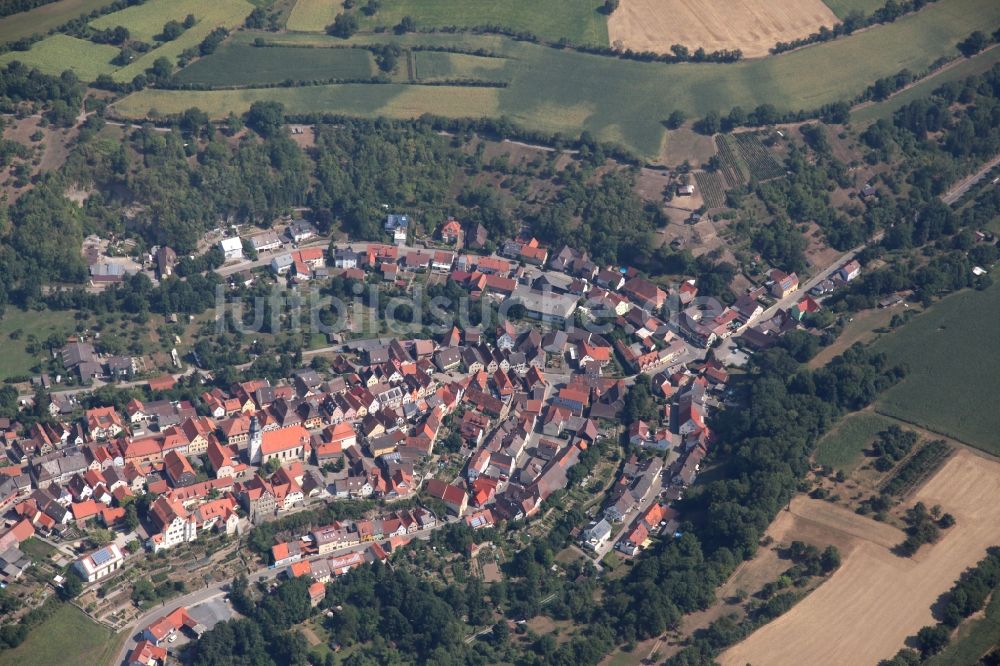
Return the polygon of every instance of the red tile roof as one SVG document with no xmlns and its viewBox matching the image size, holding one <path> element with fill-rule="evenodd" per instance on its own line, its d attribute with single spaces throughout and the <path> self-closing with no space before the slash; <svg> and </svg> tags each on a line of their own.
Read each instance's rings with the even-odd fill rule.
<svg viewBox="0 0 1000 666">
<path fill-rule="evenodd" d="M 290 427 L 263 433 L 261 449 L 262 453 L 266 455 L 288 450 L 303 446 L 309 442 L 310 438 L 309 432 L 303 426 L 290 426 Z"/>
</svg>

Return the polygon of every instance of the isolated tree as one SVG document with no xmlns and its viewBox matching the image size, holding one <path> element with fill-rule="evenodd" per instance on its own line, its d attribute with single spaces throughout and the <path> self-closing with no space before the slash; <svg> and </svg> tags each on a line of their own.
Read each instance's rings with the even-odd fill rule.
<svg viewBox="0 0 1000 666">
<path fill-rule="evenodd" d="M 164 24 L 160 35 L 158 36 L 161 41 L 173 41 L 184 32 L 185 28 L 181 23 L 175 20 L 170 20 Z"/>
<path fill-rule="evenodd" d="M 247 28 L 254 29 L 262 29 L 266 26 L 267 15 L 266 11 L 261 7 L 257 7 L 251 12 L 245 20 L 244 24 Z M 265 41 L 261 38 L 262 41 Z"/>
<path fill-rule="evenodd" d="M 386 44 L 388 45 L 377 46 L 372 49 L 375 56 L 376 63 L 380 70 L 384 72 L 391 72 L 395 69 L 402 51 L 398 45 L 394 44 Z"/>
<path fill-rule="evenodd" d="M 718 113 L 714 111 L 709 111 L 704 117 L 695 123 L 695 129 L 700 133 L 706 135 L 712 135 L 718 132 L 720 128 L 720 118 Z"/>
<path fill-rule="evenodd" d="M 683 111 L 675 110 L 670 113 L 666 122 L 668 129 L 677 129 L 682 126 L 686 119 L 686 115 Z"/>
<path fill-rule="evenodd" d="M 822 553 L 820 559 L 820 564 L 824 572 L 831 572 L 839 568 L 841 561 L 839 550 L 834 546 L 830 544 Z"/>
<path fill-rule="evenodd" d="M 284 123 L 284 114 L 283 105 L 279 102 L 267 101 L 253 103 L 247 114 L 246 125 L 265 138 L 276 136 L 281 133 Z"/>
<path fill-rule="evenodd" d="M 608 15 L 612 14 L 619 6 L 619 0 L 605 0 L 603 7 L 603 12 Z"/>
<path fill-rule="evenodd" d="M 327 33 L 332 36 L 340 37 L 345 39 L 350 37 L 357 32 L 359 25 L 356 17 L 352 14 L 347 13 L 343 13 L 337 15 L 333 23 L 327 27 Z"/>
<path fill-rule="evenodd" d="M 161 56 L 155 60 L 151 68 L 147 71 L 153 80 L 164 80 L 170 77 L 173 70 L 173 66 L 169 59 Z"/>
<path fill-rule="evenodd" d="M 397 34 L 403 34 L 415 31 L 416 29 L 416 24 L 413 18 L 409 16 L 404 16 L 399 23 L 394 29 Z"/>
<path fill-rule="evenodd" d="M 77 597 L 82 592 L 83 586 L 83 581 L 76 572 L 71 570 L 65 577 L 62 585 L 59 589 L 59 596 L 65 600 L 69 600 Z"/>
</svg>

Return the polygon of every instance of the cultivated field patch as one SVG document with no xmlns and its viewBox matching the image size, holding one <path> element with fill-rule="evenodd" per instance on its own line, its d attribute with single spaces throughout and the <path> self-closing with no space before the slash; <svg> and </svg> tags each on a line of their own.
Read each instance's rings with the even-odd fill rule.
<svg viewBox="0 0 1000 666">
<path fill-rule="evenodd" d="M 57 75 L 68 69 L 73 71 L 82 81 L 91 81 L 101 74 L 111 72 L 114 68 L 110 61 L 118 54 L 119 48 L 108 45 L 100 45 L 63 34 L 55 34 L 32 45 L 30 51 L 13 51 L 0 55 L 0 65 L 16 60 L 48 74 Z"/>
<path fill-rule="evenodd" d="M 860 541 L 845 557 L 842 565 L 830 579 L 789 611 L 720 656 L 721 664 L 739 666 L 747 663 L 777 665 L 810 663 L 821 664 L 871 664 L 892 656 L 917 629 L 934 622 L 930 608 L 942 593 L 951 587 L 963 570 L 981 560 L 987 548 L 1000 542 L 1000 505 L 996 501 L 1000 488 L 1000 463 L 984 459 L 964 449 L 956 454 L 913 497 L 929 506 L 938 505 L 955 516 L 958 523 L 933 545 L 924 547 L 915 558 L 901 558 L 891 553 L 889 547 L 900 542 L 891 538 L 868 539 L 863 531 L 853 534 Z M 809 519 L 824 523 L 833 515 L 829 529 L 839 529 L 845 523 L 895 530 L 885 525 L 856 515 L 843 507 L 819 507 Z"/>
<path fill-rule="evenodd" d="M 609 39 L 614 47 L 642 52 L 669 53 L 672 45 L 681 44 L 693 50 L 700 47 L 708 51 L 740 49 L 746 57 L 765 56 L 776 43 L 792 41 L 815 32 L 822 26 L 832 27 L 838 21 L 836 15 L 820 0 L 621 0 L 620 6 L 608 19 Z"/>
<path fill-rule="evenodd" d="M 142 117 L 152 110 L 162 115 L 178 114 L 195 105 L 214 118 L 223 118 L 230 112 L 245 113 L 254 101 L 280 101 L 287 111 L 294 114 L 321 111 L 359 116 L 377 115 L 398 118 L 415 118 L 427 113 L 448 117 L 474 117 L 495 115 L 498 109 L 497 89 L 484 87 L 418 86 L 395 84 L 333 84 L 291 88 L 255 88 L 209 91 L 176 91 L 148 89 L 120 100 L 113 105 L 116 112 L 126 117 Z"/>
<path fill-rule="evenodd" d="M 435 28 L 455 26 L 462 28 L 494 26 L 514 31 L 531 33 L 544 40 L 554 42 L 564 38 L 575 44 L 608 45 L 608 33 L 605 15 L 599 12 L 601 2 L 594 0 L 495 0 L 491 1 L 447 0 L 380 0 L 378 11 L 370 17 L 358 12 L 358 17 L 363 30 L 381 26 L 391 28 L 407 16 L 411 17 L 419 28 Z M 313 23 L 313 27 L 296 29 L 323 29 Z M 305 0 L 310 3 L 316 0 Z"/>
<path fill-rule="evenodd" d="M 508 64 L 507 59 L 501 58 L 486 57 L 457 53 L 426 51 L 414 51 L 413 55 L 415 72 L 415 78 L 420 81 L 436 81 L 466 79 L 489 81 L 502 81 L 510 78 L 505 71 Z"/>
<path fill-rule="evenodd" d="M 705 172 L 699 171 L 694 174 L 698 189 L 700 190 L 705 204 L 708 208 L 715 208 L 722 207 L 726 204 L 725 186 L 721 176 L 716 172 Z"/>
<path fill-rule="evenodd" d="M 237 86 L 295 81 L 318 81 L 338 79 L 366 79 L 374 75 L 375 69 L 371 52 L 363 49 L 341 48 L 256 47 L 244 44 L 232 44 L 221 47 L 216 53 L 198 60 L 175 76 L 179 83 L 215 86 Z"/>
<path fill-rule="evenodd" d="M 893 363 L 905 363 L 910 372 L 902 382 L 885 393 L 876 406 L 877 410 L 996 454 L 1000 453 L 1000 412 L 996 408 L 996 396 L 1000 394 L 1000 331 L 995 313 L 1000 312 L 1000 285 L 995 285 L 984 291 L 967 290 L 947 297 L 894 332 L 875 343 L 874 349 L 887 354 Z"/>
</svg>

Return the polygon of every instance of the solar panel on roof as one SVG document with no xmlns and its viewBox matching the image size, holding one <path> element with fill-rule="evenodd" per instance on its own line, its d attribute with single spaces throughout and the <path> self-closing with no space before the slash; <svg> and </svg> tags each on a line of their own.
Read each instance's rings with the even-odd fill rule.
<svg viewBox="0 0 1000 666">
<path fill-rule="evenodd" d="M 114 558 L 114 556 L 110 549 L 105 548 L 95 552 L 90 556 L 96 566 L 101 566 Z"/>
</svg>

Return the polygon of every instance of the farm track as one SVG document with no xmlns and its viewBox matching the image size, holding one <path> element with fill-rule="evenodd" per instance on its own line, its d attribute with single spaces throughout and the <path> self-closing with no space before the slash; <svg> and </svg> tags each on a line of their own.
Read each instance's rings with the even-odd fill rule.
<svg viewBox="0 0 1000 666">
<path fill-rule="evenodd" d="M 409 82 L 418 82 L 418 71 L 415 56 L 413 50 L 406 50 L 406 55 L 407 71 Z"/>
</svg>

